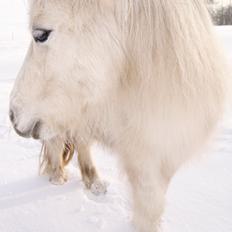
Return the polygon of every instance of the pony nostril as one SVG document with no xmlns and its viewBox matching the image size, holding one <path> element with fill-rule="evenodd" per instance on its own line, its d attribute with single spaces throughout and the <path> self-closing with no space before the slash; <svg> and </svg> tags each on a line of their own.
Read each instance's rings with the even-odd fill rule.
<svg viewBox="0 0 232 232">
<path fill-rule="evenodd" d="M 15 117 L 13 110 L 10 110 L 9 115 L 10 120 L 14 125 Z"/>
</svg>

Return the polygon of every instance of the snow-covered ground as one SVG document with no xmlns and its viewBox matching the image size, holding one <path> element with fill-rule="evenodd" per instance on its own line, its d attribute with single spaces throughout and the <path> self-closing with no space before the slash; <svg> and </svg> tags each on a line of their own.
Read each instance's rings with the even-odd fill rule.
<svg viewBox="0 0 232 232">
<path fill-rule="evenodd" d="M 21 63 L 25 54 L 29 39 L 29 35 L 27 31 L 27 20 L 25 1 L 21 0 L 0 0 L 0 232 L 100 232 L 135 232 L 131 224 L 131 202 L 126 177 L 118 171 L 116 156 L 109 155 L 108 151 L 96 146 L 92 150 L 94 159 L 102 177 L 110 183 L 107 195 L 98 197 L 94 196 L 84 189 L 75 159 L 68 169 L 69 175 L 69 182 L 62 186 L 52 186 L 45 177 L 38 176 L 38 156 L 40 149 L 40 144 L 32 140 L 28 140 L 18 137 L 11 128 L 7 115 L 8 109 L 9 94 Z M 232 114 L 228 114 L 222 125 L 222 131 L 215 141 L 209 155 L 199 160 L 187 165 L 179 171 L 173 180 L 167 195 L 167 205 L 163 220 L 163 232 L 232 232 Z M 218 33 L 222 40 L 229 58 L 232 62 L 232 27 L 217 28 Z"/>
</svg>

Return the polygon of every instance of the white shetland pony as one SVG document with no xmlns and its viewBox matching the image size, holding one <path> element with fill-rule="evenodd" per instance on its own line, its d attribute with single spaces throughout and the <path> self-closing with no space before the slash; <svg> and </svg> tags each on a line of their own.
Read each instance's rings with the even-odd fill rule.
<svg viewBox="0 0 232 232">
<path fill-rule="evenodd" d="M 134 220 L 139 232 L 153 232 L 157 230 L 164 207 L 166 191 L 171 178 L 182 163 L 198 153 L 213 132 L 222 113 L 226 96 L 227 80 L 223 61 L 212 31 L 212 26 L 203 0 L 32 0 L 30 8 L 30 27 L 33 39 L 23 66 L 11 95 L 10 116 L 16 131 L 22 136 L 45 140 L 57 137 L 68 139 L 78 146 L 88 147 L 95 140 L 119 153 L 119 158 L 131 184 L 134 207 Z"/>
</svg>

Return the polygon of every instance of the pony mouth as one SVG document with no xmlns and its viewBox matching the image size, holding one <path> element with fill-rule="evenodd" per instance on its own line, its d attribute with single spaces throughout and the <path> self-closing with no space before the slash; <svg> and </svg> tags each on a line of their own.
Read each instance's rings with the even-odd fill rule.
<svg viewBox="0 0 232 232">
<path fill-rule="evenodd" d="M 32 138 L 36 139 L 36 140 L 40 139 L 40 133 L 42 124 L 41 121 L 37 121 L 34 125 L 32 130 L 31 133 Z"/>
<path fill-rule="evenodd" d="M 25 131 L 22 131 L 17 128 L 17 125 L 13 125 L 14 129 L 19 136 L 26 138 L 31 138 L 31 137 L 36 140 L 40 139 L 40 133 L 42 124 L 41 121 L 35 121 L 37 122 L 33 123 L 32 127 L 29 129 Z"/>
</svg>

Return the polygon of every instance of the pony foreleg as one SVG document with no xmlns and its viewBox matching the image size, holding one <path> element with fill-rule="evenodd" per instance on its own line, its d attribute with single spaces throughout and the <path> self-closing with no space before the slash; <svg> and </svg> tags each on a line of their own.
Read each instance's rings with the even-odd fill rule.
<svg viewBox="0 0 232 232">
<path fill-rule="evenodd" d="M 134 212 L 133 221 L 138 231 L 139 232 L 158 232 L 159 230 L 161 217 L 163 212 L 165 201 L 165 195 L 167 188 L 169 180 L 161 173 L 162 168 L 158 165 L 156 161 L 150 158 L 146 160 L 145 159 L 140 162 L 137 160 L 126 161 L 126 172 L 132 189 L 132 193 Z"/>
<path fill-rule="evenodd" d="M 107 189 L 106 188 L 106 183 L 102 182 L 99 177 L 95 167 L 92 161 L 90 151 L 90 147 L 87 146 L 82 144 L 83 143 L 76 142 L 75 146 L 77 150 L 78 154 L 78 158 L 79 166 L 81 171 L 82 177 L 82 179 L 87 189 L 90 189 L 91 192 L 96 195 L 102 194 L 106 193 Z"/>
</svg>

